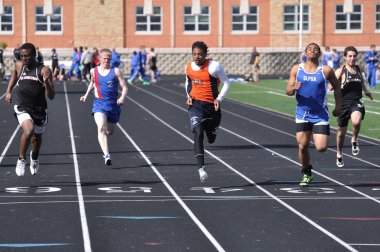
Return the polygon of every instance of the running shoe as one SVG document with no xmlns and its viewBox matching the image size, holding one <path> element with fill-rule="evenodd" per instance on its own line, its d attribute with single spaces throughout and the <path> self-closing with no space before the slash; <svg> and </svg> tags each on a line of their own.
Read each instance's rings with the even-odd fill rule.
<svg viewBox="0 0 380 252">
<path fill-rule="evenodd" d="M 105 165 L 109 165 L 107 166 L 112 165 L 111 156 L 108 154 L 103 156 L 105 163 Z"/>
<path fill-rule="evenodd" d="M 39 161 L 37 160 L 33 160 L 32 157 L 32 150 L 30 153 L 30 169 L 31 175 L 36 175 L 38 173 L 39 167 Z"/>
<path fill-rule="evenodd" d="M 150 82 L 146 81 L 145 82 L 144 80 L 143 85 L 150 85 Z"/>
<path fill-rule="evenodd" d="M 15 171 L 18 177 L 19 176 L 24 176 L 25 172 L 26 160 L 24 159 L 19 159 L 17 162 L 17 163 Z"/>
<path fill-rule="evenodd" d="M 132 80 L 128 79 L 127 81 L 129 85 L 132 85 L 133 84 Z"/>
<path fill-rule="evenodd" d="M 336 164 L 338 167 L 344 167 L 343 157 L 337 157 Z"/>
<path fill-rule="evenodd" d="M 358 142 L 352 142 L 352 154 L 355 156 L 359 154 L 359 150 L 360 151 Z"/>
<path fill-rule="evenodd" d="M 307 187 L 312 180 L 313 180 L 313 176 L 312 175 L 308 175 L 304 174 L 302 179 L 299 185 L 302 187 Z"/>
<path fill-rule="evenodd" d="M 205 182 L 207 180 L 208 176 L 206 172 L 204 167 L 203 167 L 198 170 L 200 178 L 201 183 L 202 182 Z"/>
</svg>

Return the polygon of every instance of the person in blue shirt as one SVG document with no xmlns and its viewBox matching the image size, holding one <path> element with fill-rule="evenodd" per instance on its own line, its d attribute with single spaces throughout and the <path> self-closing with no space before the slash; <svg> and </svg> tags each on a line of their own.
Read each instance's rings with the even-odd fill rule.
<svg viewBox="0 0 380 252">
<path fill-rule="evenodd" d="M 328 146 L 330 130 L 329 114 L 327 104 L 328 81 L 334 90 L 335 108 L 332 113 L 335 117 L 340 114 L 341 106 L 341 92 L 339 83 L 332 68 L 326 65 L 322 65 L 318 62 L 321 55 L 321 48 L 315 43 L 310 43 L 305 50 L 306 62 L 294 65 L 291 70 L 289 79 L 286 88 L 286 94 L 289 96 L 296 95 L 296 114 L 295 119 L 297 127 L 296 137 L 298 145 L 298 156 L 301 163 L 301 173 L 304 174 L 299 186 L 308 186 L 313 179 L 310 161 L 309 147 L 312 135 L 315 146 L 315 149 L 320 152 L 325 152 Z"/>
<path fill-rule="evenodd" d="M 142 46 L 140 46 L 138 54 L 140 62 L 139 67 L 140 78 L 139 78 L 143 83 L 143 85 L 148 85 L 150 84 L 148 80 L 146 78 L 145 69 L 146 71 L 146 66 L 147 56 L 146 52 L 145 47 L 143 44 Z"/>
<path fill-rule="evenodd" d="M 73 73 L 74 69 L 77 80 L 81 79 L 80 69 L 79 68 L 81 57 L 81 52 L 76 48 L 78 47 L 74 47 L 73 50 L 72 59 L 72 63 L 69 70 L 68 75 L 69 80 L 72 77 Z"/>
<path fill-rule="evenodd" d="M 119 121 L 121 110 L 120 106 L 123 105 L 128 90 L 121 72 L 119 68 L 111 66 L 110 61 L 111 63 L 112 51 L 106 48 L 101 50 L 99 55 L 100 65 L 90 70 L 91 77 L 91 81 L 85 94 L 85 95 L 80 98 L 80 101 L 85 102 L 89 93 L 93 88 L 95 97 L 93 105 L 92 111 L 98 131 L 98 140 L 103 153 L 103 156 L 105 165 L 111 165 L 112 163 L 108 145 L 108 136 L 113 134 L 116 125 Z M 120 97 L 119 96 L 118 91 L 119 85 L 122 89 Z"/>
<path fill-rule="evenodd" d="M 325 50 L 322 55 L 322 61 L 323 65 L 327 65 L 331 67 L 333 67 L 333 55 L 331 51 L 330 52 L 330 47 L 326 46 L 328 47 L 325 47 Z"/>
<path fill-rule="evenodd" d="M 340 67 L 340 54 L 335 48 L 334 50 L 333 48 L 332 53 L 333 69 L 336 70 Z"/>
<path fill-rule="evenodd" d="M 138 76 L 140 67 L 140 61 L 139 56 L 138 56 L 136 51 L 133 51 L 132 55 L 130 59 L 130 76 L 128 80 L 127 79 L 128 84 L 132 85 L 135 78 Z"/>
<path fill-rule="evenodd" d="M 367 79 L 369 84 L 371 88 L 375 88 L 376 82 L 376 75 L 377 63 L 379 60 L 376 50 L 376 46 L 371 44 L 370 49 L 365 56 L 365 61 L 367 64 Z"/>
<path fill-rule="evenodd" d="M 121 63 L 120 56 L 120 54 L 116 52 L 115 48 L 112 48 L 112 55 L 111 66 L 114 67 L 119 67 Z"/>
</svg>

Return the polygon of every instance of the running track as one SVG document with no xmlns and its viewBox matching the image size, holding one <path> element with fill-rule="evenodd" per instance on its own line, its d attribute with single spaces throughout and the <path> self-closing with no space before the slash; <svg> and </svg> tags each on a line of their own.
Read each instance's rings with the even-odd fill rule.
<svg viewBox="0 0 380 252">
<path fill-rule="evenodd" d="M 56 82 L 56 99 L 49 102 L 49 122 L 40 155 L 40 174 L 32 177 L 27 169 L 25 177 L 17 177 L 14 171 L 18 151 L 20 132 L 12 112 L 12 106 L 5 103 L 1 95 L 0 172 L 0 251 L 86 251 L 166 251 L 380 251 L 380 141 L 360 137 L 361 152 L 357 158 L 351 157 L 348 135 L 344 151 L 345 168 L 335 167 L 335 130 L 332 130 L 330 150 L 322 154 L 310 149 L 315 179 L 309 188 L 299 188 L 300 175 L 293 119 L 277 113 L 246 105 L 226 99 L 222 104 L 223 113 L 222 124 L 215 144 L 206 146 L 206 168 L 210 179 L 201 184 L 195 167 L 192 139 L 186 109 L 183 76 L 163 76 L 159 84 L 148 86 L 137 84 L 129 87 L 128 99 L 122 109 L 121 121 L 109 142 L 114 165 L 105 168 L 97 140 L 95 124 L 91 115 L 92 97 L 84 104 L 78 100 L 88 87 L 81 82 Z M 7 84 L 3 82 L 0 86 L 3 95 Z"/>
</svg>

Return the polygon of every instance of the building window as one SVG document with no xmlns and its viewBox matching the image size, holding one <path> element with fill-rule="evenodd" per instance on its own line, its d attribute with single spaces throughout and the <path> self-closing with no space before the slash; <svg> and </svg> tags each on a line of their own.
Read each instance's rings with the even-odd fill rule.
<svg viewBox="0 0 380 252">
<path fill-rule="evenodd" d="M 378 4 L 376 5 L 375 20 L 376 30 L 380 30 L 380 4 Z"/>
<path fill-rule="evenodd" d="M 184 9 L 184 31 L 206 32 L 210 31 L 209 30 L 209 19 L 210 21 L 209 7 L 207 6 L 202 6 L 201 9 L 201 14 L 199 15 L 192 15 L 192 7 L 190 6 L 185 6 Z"/>
<path fill-rule="evenodd" d="M 357 30 L 361 30 L 362 23 L 361 5 L 354 5 L 353 8 L 353 12 L 351 13 L 344 13 L 344 10 L 343 5 L 336 5 L 335 12 L 335 29 L 341 31 Z"/>
<path fill-rule="evenodd" d="M 299 5 L 287 5 L 285 6 L 284 7 L 284 21 L 283 23 L 284 31 L 299 31 L 300 29 L 300 9 Z M 303 31 L 308 31 L 309 29 L 309 6 L 307 5 L 303 5 Z"/>
<path fill-rule="evenodd" d="M 143 10 L 143 6 L 140 6 L 136 7 L 136 22 L 135 20 L 136 26 L 136 32 L 161 32 L 162 28 L 161 29 L 162 26 L 161 7 L 157 6 L 153 6 L 153 14 L 151 15 L 144 15 Z"/>
<path fill-rule="evenodd" d="M 62 31 L 62 7 L 60 6 L 53 6 L 53 14 L 51 15 L 44 15 L 43 6 L 36 6 L 35 11 L 35 28 L 36 32 L 47 33 L 61 33 Z"/>
<path fill-rule="evenodd" d="M 232 31 L 258 31 L 258 7 L 256 6 L 250 6 L 249 9 L 249 14 L 245 15 L 240 14 L 240 6 L 233 6 L 232 9 Z"/>
<path fill-rule="evenodd" d="M 4 6 L 4 14 L 0 15 L 0 22 L 1 28 L 0 32 L 8 33 L 9 32 L 13 32 L 13 7 L 11 6 Z"/>
</svg>

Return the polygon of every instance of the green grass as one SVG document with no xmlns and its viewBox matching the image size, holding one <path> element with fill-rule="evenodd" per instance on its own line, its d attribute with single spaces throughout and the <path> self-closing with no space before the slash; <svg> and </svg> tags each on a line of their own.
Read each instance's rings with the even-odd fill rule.
<svg viewBox="0 0 380 252">
<path fill-rule="evenodd" d="M 296 105 L 295 96 L 286 96 L 285 91 L 287 80 L 272 80 L 260 80 L 259 84 L 248 82 L 249 83 L 232 82 L 230 90 L 227 97 L 231 99 L 243 102 L 249 104 L 267 108 L 292 116 L 294 116 L 295 107 Z M 360 134 L 377 139 L 380 139 L 380 91 L 376 91 L 372 90 L 374 101 L 369 100 L 365 95 L 364 102 L 366 109 L 365 119 L 362 123 Z M 330 122 L 332 127 L 337 127 L 336 117 L 332 117 L 331 112 L 334 107 L 334 98 L 332 93 L 329 93 L 329 100 Z M 350 132 L 351 126 L 349 123 L 348 129 Z"/>
</svg>

